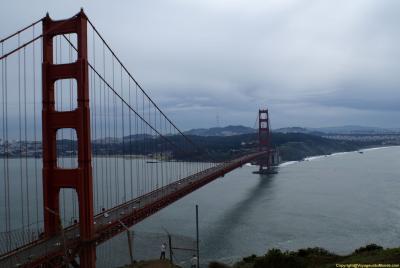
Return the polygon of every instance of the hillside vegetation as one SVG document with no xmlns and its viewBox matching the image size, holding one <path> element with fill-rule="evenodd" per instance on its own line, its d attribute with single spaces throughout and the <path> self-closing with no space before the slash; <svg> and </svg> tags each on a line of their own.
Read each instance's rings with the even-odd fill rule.
<svg viewBox="0 0 400 268">
<path fill-rule="evenodd" d="M 233 266 L 233 268 L 311 268 L 322 267 L 326 268 L 341 267 L 346 267 L 345 264 L 396 264 L 400 264 L 400 248 L 386 249 L 374 244 L 359 248 L 352 253 L 352 254 L 344 256 L 337 255 L 321 248 L 315 248 L 301 249 L 297 251 L 287 251 L 283 252 L 278 249 L 271 249 L 263 256 L 256 256 L 254 255 L 244 258 Z M 214 262 L 209 265 L 210 268 L 219 268 L 228 267 L 230 266 Z M 378 267 L 391 267 L 389 266 L 375 266 Z M 392 266 L 396 268 L 400 266 Z"/>
<path fill-rule="evenodd" d="M 300 160 L 306 157 L 310 156 L 331 154 L 336 152 L 351 151 L 374 145 L 373 143 L 335 140 L 329 139 L 314 135 L 299 133 L 272 133 L 271 138 L 272 142 L 272 146 L 278 148 L 283 161 L 291 161 Z M 258 135 L 253 133 L 254 134 L 246 134 L 223 137 L 217 136 L 210 136 L 206 137 L 200 136 L 189 136 L 192 140 L 213 155 L 213 157 L 223 161 L 245 153 L 249 151 L 253 151 L 257 149 L 258 143 Z"/>
</svg>

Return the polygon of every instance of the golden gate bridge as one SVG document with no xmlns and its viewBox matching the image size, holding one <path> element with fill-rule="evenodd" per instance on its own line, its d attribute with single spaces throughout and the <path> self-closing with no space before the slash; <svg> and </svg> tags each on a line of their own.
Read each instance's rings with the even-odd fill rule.
<svg viewBox="0 0 400 268">
<path fill-rule="evenodd" d="M 70 265 L 77 267 L 95 267 L 97 246 L 186 195 L 248 162 L 256 162 L 260 167 L 260 173 L 267 173 L 276 159 L 276 152 L 271 148 L 268 110 L 259 110 L 259 146 L 247 149 L 233 155 L 230 161 L 216 161 L 204 146 L 196 144 L 174 124 L 141 87 L 82 10 L 77 15 L 65 20 L 52 20 L 48 14 L 42 18 L 1 40 L 1 134 L 0 253 L 0 267 L 63 267 Z"/>
</svg>

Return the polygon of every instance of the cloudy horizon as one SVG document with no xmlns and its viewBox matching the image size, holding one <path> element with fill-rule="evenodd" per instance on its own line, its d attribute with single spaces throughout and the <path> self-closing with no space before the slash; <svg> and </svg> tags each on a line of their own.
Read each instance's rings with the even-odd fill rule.
<svg viewBox="0 0 400 268">
<path fill-rule="evenodd" d="M 262 1 L 210 1 L 121 1 L 111 4 L 106 1 L 89 2 L 85 1 L 35 1 L 34 5 L 29 2 L 6 0 L 5 8 L 0 11 L 1 38 L 43 16 L 47 11 L 54 20 L 70 17 L 82 7 L 117 54 L 138 81 L 165 113 L 183 130 L 194 128 L 215 127 L 218 120 L 220 125 L 243 125 L 253 127 L 259 107 L 269 107 L 273 128 L 292 126 L 321 127 L 344 125 L 360 125 L 393 128 L 399 128 L 400 104 L 400 77 L 399 73 L 400 39 L 400 2 L 395 0 L 311 1 L 278 0 Z"/>
</svg>

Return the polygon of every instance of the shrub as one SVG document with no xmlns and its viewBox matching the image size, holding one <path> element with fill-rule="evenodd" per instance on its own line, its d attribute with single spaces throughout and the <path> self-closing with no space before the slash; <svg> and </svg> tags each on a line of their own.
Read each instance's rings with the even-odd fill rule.
<svg viewBox="0 0 400 268">
<path fill-rule="evenodd" d="M 227 265 L 222 263 L 216 262 L 210 262 L 208 266 L 210 268 L 228 268 L 231 267 Z"/>
<path fill-rule="evenodd" d="M 383 247 L 380 246 L 375 244 L 370 244 L 364 247 L 360 247 L 360 248 L 355 250 L 355 254 L 357 254 L 365 252 L 369 252 L 374 251 L 383 250 Z"/>
<path fill-rule="evenodd" d="M 254 254 L 250 255 L 252 256 L 245 257 L 243 258 L 243 262 L 249 263 L 254 262 L 254 260 L 258 257 Z"/>
<path fill-rule="evenodd" d="M 254 268 L 301 268 L 306 267 L 304 263 L 299 258 L 288 253 L 289 252 L 282 253 L 282 251 L 278 249 L 272 249 L 268 251 L 266 255 L 262 258 L 257 259 L 255 263 L 254 264 Z"/>
<path fill-rule="evenodd" d="M 311 255 L 316 256 L 332 256 L 333 254 L 328 251 L 327 250 L 323 248 L 315 247 L 316 248 L 299 249 L 297 255 L 301 257 L 306 257 Z"/>
</svg>

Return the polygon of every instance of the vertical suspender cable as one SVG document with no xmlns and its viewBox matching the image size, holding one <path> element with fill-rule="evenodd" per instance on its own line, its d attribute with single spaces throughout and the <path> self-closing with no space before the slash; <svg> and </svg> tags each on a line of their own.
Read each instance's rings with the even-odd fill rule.
<svg viewBox="0 0 400 268">
<path fill-rule="evenodd" d="M 98 114 L 97 101 L 96 77 L 93 71 L 91 70 L 90 72 L 92 76 L 92 89 L 94 102 L 93 107 L 93 123 L 94 127 L 93 130 L 92 143 L 95 150 L 94 149 L 93 154 L 95 161 L 95 166 L 96 166 L 95 170 L 96 170 L 94 178 L 95 188 L 96 201 L 95 208 L 95 212 L 98 211 L 99 201 L 99 177 L 98 153 L 99 147 L 98 149 L 98 144 L 93 142 L 97 139 L 98 132 L 97 134 L 97 122 Z M 95 35 L 93 31 L 92 32 L 92 55 L 93 65 L 96 66 L 95 40 Z"/>
<path fill-rule="evenodd" d="M 27 212 L 27 222 L 28 230 L 30 227 L 30 204 L 29 196 L 30 188 L 29 190 L 28 169 L 28 147 L 27 126 L 27 86 L 26 79 L 27 81 L 26 74 L 26 47 L 24 47 L 23 50 L 23 66 L 24 94 L 24 128 L 25 150 L 25 178 L 26 190 Z"/>
<path fill-rule="evenodd" d="M 111 156 L 111 131 L 110 112 L 110 93 L 111 92 L 107 91 L 107 115 L 106 119 L 107 119 L 106 123 L 108 131 L 107 136 L 107 148 L 108 158 L 107 156 L 109 166 L 108 169 L 108 176 L 109 196 L 109 207 L 111 207 L 112 203 L 112 195 L 113 191 L 111 183 L 112 166 L 111 165 L 112 161 Z"/>
<path fill-rule="evenodd" d="M 21 52 L 19 49 L 18 54 L 18 65 L 17 63 L 18 71 L 18 115 L 19 137 L 19 159 L 20 187 L 21 209 L 22 232 L 24 235 L 25 227 L 25 220 L 24 214 L 25 216 L 24 203 L 23 174 L 22 165 L 23 167 L 22 158 L 22 121 L 21 100 L 22 97 L 21 92 Z M 17 36 L 18 38 L 18 46 L 20 46 L 20 36 L 19 32 Z"/>
<path fill-rule="evenodd" d="M 9 176 L 10 172 L 9 167 L 9 150 L 8 145 L 9 147 L 8 128 L 8 82 L 7 78 L 8 74 L 7 69 L 7 63 L 8 59 L 6 57 L 3 62 L 3 71 L 4 69 L 3 78 L 3 106 L 4 110 L 3 115 L 4 116 L 3 123 L 3 132 L 4 152 L 5 158 L 4 156 L 5 174 L 5 186 L 6 192 L 5 196 L 6 202 L 6 222 L 7 244 L 7 249 L 11 251 L 11 232 L 10 234 L 11 228 L 11 210 L 10 205 L 11 207 L 10 198 L 10 180 Z M 2 55 L 4 55 L 4 48 L 2 43 Z"/>
<path fill-rule="evenodd" d="M 107 121 L 109 106 L 108 98 L 108 94 L 106 94 L 106 87 L 104 82 L 103 81 L 104 88 L 103 86 L 104 92 L 103 90 L 104 98 L 104 127 L 104 145 L 106 157 L 105 162 L 105 170 L 106 174 L 105 178 L 106 190 L 106 207 L 109 208 L 109 192 L 110 188 L 108 185 L 108 167 L 109 159 L 108 142 L 107 133 L 108 135 L 107 129 L 110 129 L 107 125 Z M 103 42 L 103 77 L 105 77 L 105 64 L 106 66 L 105 59 L 106 61 L 105 52 L 105 46 Z M 106 99 L 107 101 L 107 106 L 106 103 Z"/>
<path fill-rule="evenodd" d="M 35 196 L 36 216 L 36 229 L 37 235 L 40 233 L 39 228 L 39 210 L 38 189 L 38 162 L 36 158 L 37 150 L 37 121 L 36 100 L 36 72 L 35 45 L 35 41 L 32 45 L 32 59 L 33 65 L 32 63 L 33 82 L 32 80 L 33 88 L 33 115 L 34 127 L 33 125 L 34 131 L 34 165 L 35 187 Z M 32 29 L 32 38 L 34 38 L 35 34 L 35 26 L 33 26 Z"/>
<path fill-rule="evenodd" d="M 152 168 L 148 165 L 146 165 L 147 169 L 149 169 L 149 173 L 150 180 L 149 178 L 150 187 L 149 191 L 151 191 L 154 189 L 153 186 L 153 178 L 152 174 L 153 172 Z M 149 137 L 150 139 L 148 141 L 148 154 L 151 154 L 152 138 L 153 131 L 151 128 L 147 128 L 149 129 Z M 147 113 L 148 115 L 148 119 L 147 123 L 148 121 L 151 126 L 150 104 L 150 101 L 148 101 L 148 109 Z"/>
<path fill-rule="evenodd" d="M 6 59 L 2 60 L 1 61 L 1 78 L 2 100 L 2 147 L 3 159 L 3 168 L 4 190 L 4 217 L 5 225 L 4 223 L 5 228 L 4 230 L 7 235 L 9 233 L 8 220 L 8 205 L 9 207 L 8 198 L 7 175 L 6 151 L 7 141 L 5 136 L 6 128 L 5 124 L 6 120 L 6 114 L 5 109 L 6 105 L 5 92 L 5 63 Z M 5 44 L 1 43 L 2 48 L 1 51 L 2 55 L 4 55 L 4 45 Z M 7 243 L 6 247 L 8 250 L 8 240 Z"/>
<path fill-rule="evenodd" d="M 107 125 L 108 121 L 109 105 L 109 100 L 108 96 L 109 96 L 108 92 L 106 92 L 106 87 L 105 83 L 103 83 L 104 109 L 104 122 L 103 120 L 104 126 L 104 137 L 105 159 L 105 173 L 106 195 L 106 205 L 107 209 L 109 206 L 109 202 L 110 198 L 109 193 L 110 189 L 108 181 L 109 179 L 109 168 L 110 170 L 109 163 L 109 150 L 108 146 L 109 138 L 109 126 Z M 105 76 L 105 60 L 106 60 L 105 56 L 104 43 L 103 46 L 103 76 Z"/>
<path fill-rule="evenodd" d="M 157 136 L 157 133 L 154 133 L 155 135 L 153 139 L 154 141 L 154 153 L 156 156 L 156 160 L 160 159 L 159 158 L 159 156 L 157 148 L 157 143 L 159 136 Z M 159 188 L 159 184 L 158 179 L 159 181 L 158 170 L 158 163 L 155 167 L 156 175 L 155 174 L 156 180 L 156 188 Z M 156 130 L 157 128 L 157 123 L 156 110 L 154 107 L 154 124 Z"/>
<path fill-rule="evenodd" d="M 104 184 L 104 171 L 105 161 L 104 156 L 105 152 L 104 143 L 103 126 L 104 111 L 103 102 L 102 95 L 103 97 L 102 86 L 102 82 L 100 78 L 99 83 L 99 117 L 100 123 L 99 121 L 100 129 L 100 140 L 98 144 L 98 145 L 101 149 L 101 158 L 99 162 L 101 163 L 101 208 L 100 210 L 105 207 L 105 203 Z"/>
<path fill-rule="evenodd" d="M 133 169 L 132 171 L 133 166 L 132 149 L 132 127 L 131 116 L 131 112 L 132 111 L 128 110 L 129 114 L 128 116 L 129 124 L 129 159 L 128 157 L 130 164 L 130 174 L 131 190 L 131 194 L 130 199 L 133 199 Z M 129 103 L 131 103 L 131 96 L 130 79 L 128 75 L 128 93 Z"/>
<path fill-rule="evenodd" d="M 144 127 L 144 123 L 142 119 L 141 124 L 142 124 L 143 136 L 142 143 L 143 141 L 143 152 L 142 165 L 142 169 L 143 175 L 142 175 L 144 186 L 144 191 L 147 192 L 147 182 L 145 176 L 145 168 L 144 163 L 146 155 L 146 131 Z M 142 116 L 144 119 L 144 113 L 145 115 L 144 108 L 145 110 L 144 101 L 144 96 L 142 93 Z"/>
<path fill-rule="evenodd" d="M 121 113 L 122 133 L 122 142 L 123 146 L 122 151 L 122 156 L 121 158 L 123 166 L 123 191 L 124 195 L 122 200 L 124 201 L 122 202 L 126 202 L 127 198 L 126 193 L 126 174 L 125 167 L 126 169 L 125 160 L 125 136 L 124 138 L 125 132 L 125 127 L 124 108 L 124 104 L 122 100 L 121 101 Z M 122 66 L 120 70 L 121 88 L 121 96 L 123 99 L 123 85 Z"/>
<path fill-rule="evenodd" d="M 119 187 L 118 166 L 118 158 L 117 160 L 118 154 L 118 150 L 117 153 L 113 152 L 114 156 L 114 174 L 115 192 L 116 196 L 115 197 L 115 205 L 119 204 L 118 203 L 119 197 Z M 113 118 L 112 116 L 113 124 L 113 129 L 114 137 L 113 144 L 116 145 L 116 142 L 118 138 L 117 133 L 117 120 L 118 122 L 117 114 L 117 110 L 116 95 L 114 94 L 112 95 L 113 99 Z M 114 89 L 115 87 L 115 74 L 114 57 L 112 57 L 112 85 Z"/>
<path fill-rule="evenodd" d="M 139 141 L 140 143 L 139 134 L 138 117 L 137 115 L 133 115 L 135 116 L 135 135 L 136 133 L 135 139 L 136 147 L 136 151 L 135 155 L 139 156 Z M 137 190 L 137 197 L 141 196 L 140 195 L 140 187 L 141 187 L 139 171 L 139 163 L 140 159 L 136 158 L 136 170 Z M 138 94 L 137 85 L 135 85 L 135 94 L 136 92 L 135 101 L 137 111 L 139 111 L 138 102 Z"/>
</svg>

